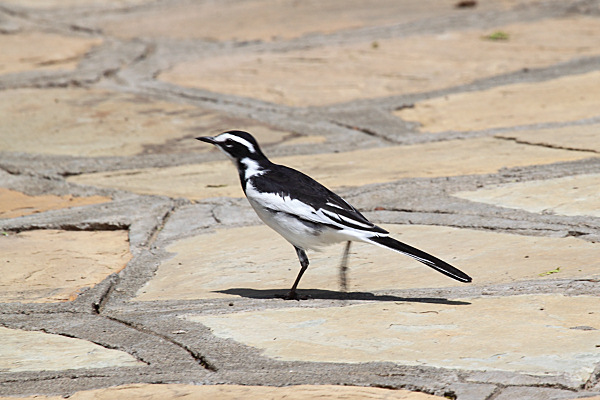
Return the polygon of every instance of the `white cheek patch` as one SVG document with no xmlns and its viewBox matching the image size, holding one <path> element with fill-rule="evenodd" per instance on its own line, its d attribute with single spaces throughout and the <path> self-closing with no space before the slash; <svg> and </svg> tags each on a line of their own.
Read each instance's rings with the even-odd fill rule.
<svg viewBox="0 0 600 400">
<path fill-rule="evenodd" d="M 252 177 L 264 174 L 265 171 L 260 166 L 257 162 L 249 158 L 245 158 L 240 161 L 246 167 L 245 172 L 245 179 L 248 179 Z"/>
</svg>

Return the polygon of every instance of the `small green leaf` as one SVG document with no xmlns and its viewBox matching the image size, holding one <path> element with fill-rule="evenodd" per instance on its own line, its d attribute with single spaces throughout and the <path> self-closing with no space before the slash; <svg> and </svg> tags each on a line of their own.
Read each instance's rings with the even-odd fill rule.
<svg viewBox="0 0 600 400">
<path fill-rule="evenodd" d="M 492 41 L 508 41 L 510 36 L 509 35 L 509 34 L 503 31 L 496 31 L 488 35 L 484 36 L 484 39 Z"/>
<path fill-rule="evenodd" d="M 560 267 L 555 268 L 557 269 L 552 270 L 542 273 L 539 274 L 539 276 L 545 276 L 557 273 L 561 272 L 560 271 Z"/>
</svg>

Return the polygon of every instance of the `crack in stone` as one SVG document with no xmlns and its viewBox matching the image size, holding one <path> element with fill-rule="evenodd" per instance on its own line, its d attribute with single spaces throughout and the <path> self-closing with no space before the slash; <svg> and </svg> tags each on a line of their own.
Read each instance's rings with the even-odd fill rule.
<svg viewBox="0 0 600 400">
<path fill-rule="evenodd" d="M 598 154 L 599 152 L 595 150 L 578 148 L 565 146 L 556 145 L 549 143 L 534 143 L 514 137 L 502 136 L 493 136 L 497 139 L 508 141 L 511 141 L 518 144 L 528 145 L 538 147 L 565 150 L 572 151 L 585 152 L 589 153 Z"/>
<path fill-rule="evenodd" d="M 330 120 L 333 124 L 344 128 L 349 129 L 360 132 L 365 134 L 379 139 L 385 142 L 393 144 L 398 144 L 398 142 L 392 140 L 384 135 L 379 135 L 376 131 L 355 125 L 346 124 L 336 120 Z"/>
<path fill-rule="evenodd" d="M 60 332 L 51 330 L 45 328 L 41 328 L 39 331 L 49 334 L 61 336 L 69 338 L 74 339 L 84 340 L 88 342 L 93 343 L 106 349 L 122 351 L 135 357 L 137 361 L 138 360 L 148 365 L 151 363 L 142 358 L 138 355 L 133 353 L 128 352 L 117 346 L 115 346 L 78 336 L 64 332 Z"/>
<path fill-rule="evenodd" d="M 132 322 L 126 321 L 110 315 L 103 315 L 103 317 L 115 322 L 119 323 L 142 333 L 151 335 L 162 339 L 184 350 L 205 369 L 213 372 L 217 372 L 218 368 L 211 362 L 207 360 L 204 356 L 197 352 L 196 350 L 192 349 L 186 345 L 175 340 L 167 335 L 161 334 L 150 329 L 146 327 L 140 326 Z"/>
<path fill-rule="evenodd" d="M 159 221 L 148 234 L 148 238 L 140 247 L 148 249 L 156 242 L 158 236 L 164 227 L 167 223 L 173 213 L 180 207 L 184 205 L 189 203 L 189 201 L 184 199 L 177 199 L 165 213 L 161 216 Z"/>
<path fill-rule="evenodd" d="M 130 68 L 130 67 L 143 62 L 149 58 L 156 53 L 157 47 L 158 46 L 154 43 L 150 43 L 152 44 L 147 44 L 144 48 L 144 49 L 137 57 L 133 59 L 128 67 Z"/>
<path fill-rule="evenodd" d="M 588 379 L 583 385 L 582 388 L 585 390 L 592 390 L 600 384 L 600 364 L 598 364 Z"/>
<path fill-rule="evenodd" d="M 129 224 L 118 222 L 93 222 L 71 223 L 67 222 L 65 223 L 61 223 L 45 225 L 38 225 L 34 223 L 24 226 L 9 228 L 4 228 L 3 231 L 15 233 L 25 232 L 37 230 L 52 230 L 75 231 L 109 231 L 128 230 L 130 226 Z"/>
<path fill-rule="evenodd" d="M 498 397 L 505 386 L 503 385 L 497 385 L 496 387 L 489 396 L 488 396 L 483 400 L 493 400 Z"/>
</svg>

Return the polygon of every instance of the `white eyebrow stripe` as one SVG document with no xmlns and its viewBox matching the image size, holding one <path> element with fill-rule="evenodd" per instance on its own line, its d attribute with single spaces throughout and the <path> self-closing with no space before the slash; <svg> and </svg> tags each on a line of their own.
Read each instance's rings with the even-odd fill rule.
<svg viewBox="0 0 600 400">
<path fill-rule="evenodd" d="M 230 139 L 239 143 L 243 145 L 248 148 L 250 152 L 254 153 L 256 152 L 254 147 L 251 143 L 244 139 L 237 136 L 226 133 L 220 135 L 215 138 L 220 143 L 225 141 L 228 139 Z"/>
</svg>

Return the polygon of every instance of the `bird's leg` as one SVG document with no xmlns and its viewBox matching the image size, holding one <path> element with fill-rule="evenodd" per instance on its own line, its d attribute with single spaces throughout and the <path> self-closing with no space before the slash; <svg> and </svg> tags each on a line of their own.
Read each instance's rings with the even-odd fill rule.
<svg viewBox="0 0 600 400">
<path fill-rule="evenodd" d="M 348 285 L 347 276 L 347 270 L 348 258 L 350 250 L 351 245 L 352 241 L 347 241 L 342 258 L 340 268 L 340 285 L 341 289 L 343 292 L 347 292 Z"/>
<path fill-rule="evenodd" d="M 291 289 L 287 295 L 280 297 L 286 300 L 304 300 L 308 297 L 299 297 L 296 292 L 297 287 L 301 278 L 306 270 L 309 264 L 309 260 L 304 250 L 295 246 L 294 247 L 298 256 L 300 262 L 301 268 L 297 277 Z"/>
</svg>

